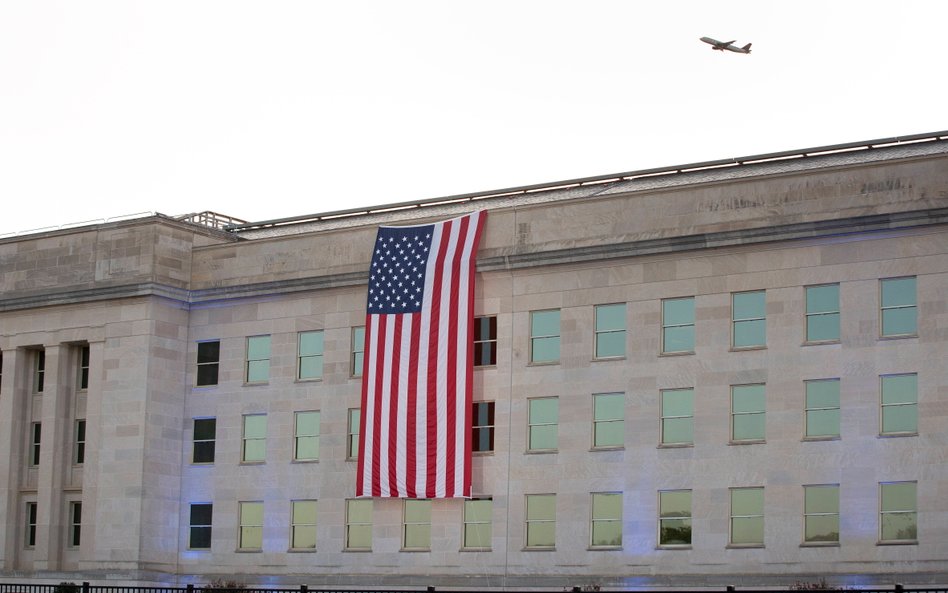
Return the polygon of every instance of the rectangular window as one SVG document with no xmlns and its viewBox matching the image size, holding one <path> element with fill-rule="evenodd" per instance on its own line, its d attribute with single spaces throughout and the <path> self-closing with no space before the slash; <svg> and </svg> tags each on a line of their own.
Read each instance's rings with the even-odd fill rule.
<svg viewBox="0 0 948 593">
<path fill-rule="evenodd" d="M 904 375 L 881 376 L 881 434 L 885 435 L 900 434 L 917 434 L 918 429 L 917 396 L 917 374 L 906 374 Z"/>
<path fill-rule="evenodd" d="M 916 281 L 915 277 L 887 279 L 881 281 L 881 333 L 882 337 L 899 336 L 909 336 L 917 334 L 917 312 Z"/>
<path fill-rule="evenodd" d="M 556 498 L 554 494 L 539 494 L 535 495 L 526 495 L 526 548 L 553 548 L 555 544 L 555 525 L 556 511 L 555 504 Z"/>
<path fill-rule="evenodd" d="M 220 341 L 199 342 L 197 344 L 197 371 L 196 386 L 209 386 L 218 384 L 220 353 Z"/>
<path fill-rule="evenodd" d="M 372 544 L 372 499 L 348 499 L 346 503 L 346 550 L 371 550 Z"/>
<path fill-rule="evenodd" d="M 84 459 L 86 436 L 86 420 L 82 419 L 75 420 L 75 436 L 73 461 L 75 465 L 84 465 Z"/>
<path fill-rule="evenodd" d="M 622 546 L 622 493 L 593 493 L 591 507 L 591 547 L 601 547 L 616 548 Z"/>
<path fill-rule="evenodd" d="M 192 503 L 190 507 L 189 530 L 189 549 L 211 549 L 212 522 L 213 505 L 209 503 Z"/>
<path fill-rule="evenodd" d="M 694 440 L 694 409 L 693 388 L 685 389 L 661 390 L 661 445 L 692 445 Z"/>
<path fill-rule="evenodd" d="M 595 359 L 624 357 L 626 352 L 626 304 L 617 304 L 599 305 L 595 307 Z"/>
<path fill-rule="evenodd" d="M 496 364 L 497 346 L 497 320 L 496 316 L 485 316 L 481 317 L 475 317 L 474 321 L 473 366 L 490 366 Z"/>
<path fill-rule="evenodd" d="M 239 534 L 238 549 L 243 550 L 258 550 L 262 549 L 263 512 L 263 502 L 239 502 Z"/>
<path fill-rule="evenodd" d="M 25 546 L 28 548 L 35 548 L 37 531 L 37 502 L 26 502 L 26 537 Z"/>
<path fill-rule="evenodd" d="M 31 424 L 30 437 L 30 466 L 38 466 L 40 462 L 41 444 L 41 423 L 33 422 Z"/>
<path fill-rule="evenodd" d="M 494 450 L 494 402 L 474 402 L 473 407 L 472 430 L 472 452 L 490 452 Z"/>
<path fill-rule="evenodd" d="M 297 379 L 304 380 L 322 378 L 323 372 L 324 334 L 322 330 L 314 331 L 300 332 L 298 335 L 298 366 Z"/>
<path fill-rule="evenodd" d="M 78 386 L 79 390 L 87 390 L 89 383 L 90 353 L 90 348 L 87 344 L 79 347 Z"/>
<path fill-rule="evenodd" d="M 534 311 L 530 313 L 530 363 L 554 363 L 560 360 L 560 310 L 548 310 L 546 311 Z"/>
<path fill-rule="evenodd" d="M 492 499 L 484 499 L 464 500 L 463 525 L 463 548 L 468 549 L 490 550 L 492 546 Z"/>
<path fill-rule="evenodd" d="M 766 345 L 766 316 L 765 291 L 755 291 L 732 293 L 732 347 L 736 349 L 743 348 L 761 347 Z"/>
<path fill-rule="evenodd" d="M 805 287 L 806 304 L 806 342 L 814 342 L 840 341 L 840 333 L 839 284 L 830 284 L 827 285 Z"/>
<path fill-rule="evenodd" d="M 347 460 L 357 460 L 359 455 L 359 442 L 360 432 L 361 410 L 358 408 L 348 408 L 347 433 Z"/>
<path fill-rule="evenodd" d="M 298 500 L 292 502 L 291 533 L 291 548 L 299 550 L 316 550 L 317 523 L 317 500 Z"/>
<path fill-rule="evenodd" d="M 736 385 L 731 387 L 731 411 L 732 415 L 731 430 L 731 438 L 733 442 L 749 441 L 754 442 L 763 441 L 765 437 L 765 384 L 754 384 L 752 385 Z"/>
<path fill-rule="evenodd" d="M 266 452 L 267 420 L 265 415 L 247 415 L 243 416 L 242 462 L 265 462 Z"/>
<path fill-rule="evenodd" d="M 195 418 L 193 421 L 193 448 L 192 463 L 213 463 L 215 459 L 216 435 L 216 418 Z"/>
<path fill-rule="evenodd" d="M 737 546 L 764 546 L 764 489 L 759 487 L 730 489 L 730 544 Z"/>
<path fill-rule="evenodd" d="M 34 353 L 33 362 L 33 393 L 43 393 L 45 380 L 45 350 L 38 350 Z"/>
<path fill-rule="evenodd" d="M 69 523 L 68 543 L 69 547 L 76 547 L 80 546 L 81 540 L 81 526 L 82 504 L 80 501 L 74 501 L 69 503 Z"/>
<path fill-rule="evenodd" d="M 593 448 L 619 448 L 624 446 L 624 419 L 625 397 L 624 393 L 593 394 Z"/>
<path fill-rule="evenodd" d="M 352 327 L 352 331 L 351 370 L 351 377 L 361 377 L 363 373 L 364 353 L 365 326 Z"/>
<path fill-rule="evenodd" d="M 690 546 L 692 542 L 692 531 L 691 490 L 659 491 L 659 545 L 663 547 Z"/>
<path fill-rule="evenodd" d="M 528 451 L 555 451 L 557 447 L 558 435 L 558 397 L 529 399 Z"/>
<path fill-rule="evenodd" d="M 805 381 L 805 437 L 814 439 L 827 438 L 835 438 L 840 436 L 840 384 L 839 379 L 826 379 Z"/>
<path fill-rule="evenodd" d="M 839 485 L 814 485 L 812 486 L 804 486 L 804 519 L 805 523 L 804 536 L 804 543 L 811 544 L 839 544 Z"/>
<path fill-rule="evenodd" d="M 318 460 L 319 454 L 320 412 L 316 411 L 307 411 L 305 412 L 296 412 L 295 417 L 295 437 L 294 460 L 299 461 L 307 461 Z"/>
<path fill-rule="evenodd" d="M 662 301 L 662 353 L 689 353 L 694 352 L 695 344 L 695 316 L 694 297 L 683 297 L 685 298 L 666 299 Z"/>
<path fill-rule="evenodd" d="M 431 534 L 431 500 L 405 499 L 403 509 L 403 549 L 416 550 L 430 550 Z"/>
<path fill-rule="evenodd" d="M 269 379 L 269 373 L 271 350 L 271 338 L 268 334 L 263 336 L 253 336 L 247 338 L 247 354 L 245 380 L 248 383 L 266 383 Z"/>
<path fill-rule="evenodd" d="M 917 538 L 917 482 L 880 483 L 880 542 L 915 542 Z"/>
</svg>

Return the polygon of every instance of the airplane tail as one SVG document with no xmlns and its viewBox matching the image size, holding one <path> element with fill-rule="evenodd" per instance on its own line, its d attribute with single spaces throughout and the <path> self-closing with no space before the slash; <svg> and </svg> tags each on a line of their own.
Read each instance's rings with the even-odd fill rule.
<svg viewBox="0 0 948 593">
<path fill-rule="evenodd" d="M 748 51 L 746 52 L 750 53 L 752 43 L 749 43 L 742 47 L 742 49 Z"/>
</svg>

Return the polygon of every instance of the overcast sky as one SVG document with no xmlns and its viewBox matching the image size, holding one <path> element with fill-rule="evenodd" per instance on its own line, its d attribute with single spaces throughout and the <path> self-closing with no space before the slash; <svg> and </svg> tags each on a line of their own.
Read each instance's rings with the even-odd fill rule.
<svg viewBox="0 0 948 593">
<path fill-rule="evenodd" d="M 151 211 L 172 215 L 211 210 L 252 221 L 774 151 L 948 129 L 947 2 L 939 1 L 582 1 L 252 1 L 80 1 L 3 0 L 0 13 L 0 234 Z M 700 36 L 754 44 L 751 56 L 710 50 Z"/>
</svg>

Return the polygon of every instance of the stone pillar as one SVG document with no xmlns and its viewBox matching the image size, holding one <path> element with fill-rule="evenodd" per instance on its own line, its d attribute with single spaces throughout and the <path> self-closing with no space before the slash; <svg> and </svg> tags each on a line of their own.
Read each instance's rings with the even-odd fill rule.
<svg viewBox="0 0 948 593">
<path fill-rule="evenodd" d="M 0 455 L 0 525 L 4 526 L 0 534 L 0 569 L 7 571 L 15 571 L 18 546 L 17 534 L 25 511 L 19 507 L 19 489 L 21 485 L 21 466 L 24 458 L 23 445 L 25 440 L 24 423 L 26 401 L 22 377 L 24 372 L 29 373 L 23 354 L 15 349 L 3 349 L 2 354 L 2 381 L 0 381 L 0 451 L 7 451 L 8 455 Z"/>
<path fill-rule="evenodd" d="M 42 398 L 41 420 L 42 425 L 37 494 L 38 509 L 36 550 L 34 564 L 35 570 L 59 570 L 66 536 L 65 531 L 68 515 L 63 502 L 63 489 L 71 445 L 68 441 L 69 401 L 75 381 L 74 351 L 68 346 L 52 345 L 45 348 L 45 383 Z"/>
</svg>

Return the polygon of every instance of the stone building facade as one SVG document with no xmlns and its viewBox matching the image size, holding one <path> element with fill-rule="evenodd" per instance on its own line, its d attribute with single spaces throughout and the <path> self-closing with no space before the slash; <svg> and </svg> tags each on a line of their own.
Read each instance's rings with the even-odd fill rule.
<svg viewBox="0 0 948 593">
<path fill-rule="evenodd" d="M 6 580 L 43 579 L 202 582 L 220 576 L 255 583 L 292 585 L 486 587 L 780 585 L 823 577 L 845 584 L 948 583 L 948 139 L 936 134 L 631 173 L 332 215 L 214 228 L 161 215 L 0 239 L 0 577 Z M 376 226 L 442 219 L 480 208 L 490 210 L 477 264 L 473 500 L 353 500 L 367 269 Z"/>
</svg>

